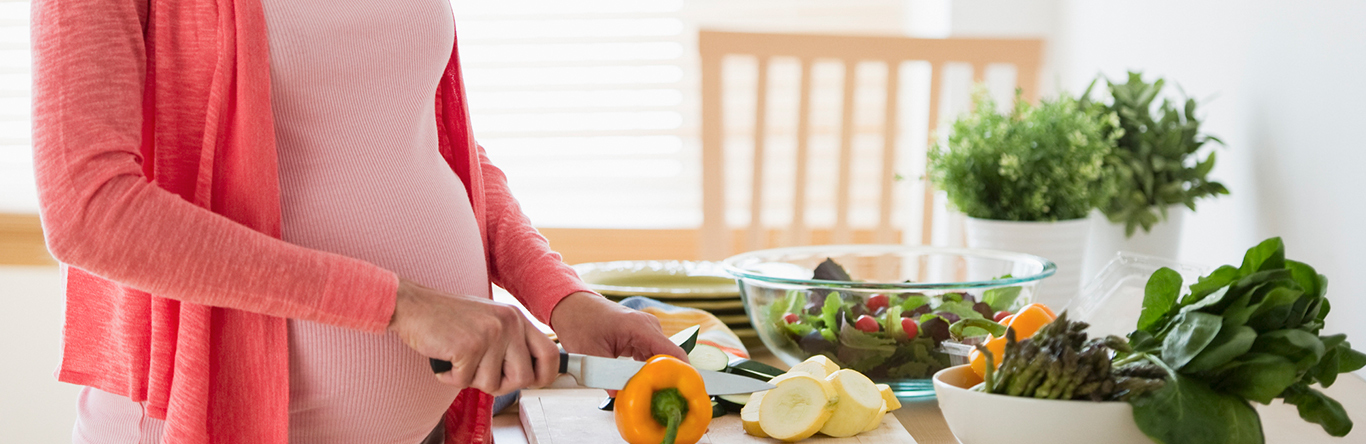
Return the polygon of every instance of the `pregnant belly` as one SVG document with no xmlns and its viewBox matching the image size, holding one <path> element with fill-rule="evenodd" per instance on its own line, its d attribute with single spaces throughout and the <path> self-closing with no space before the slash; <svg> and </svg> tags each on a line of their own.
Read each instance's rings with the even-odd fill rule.
<svg viewBox="0 0 1366 444">
<path fill-rule="evenodd" d="M 290 443 L 295 444 L 418 444 L 441 422 L 442 416 L 458 394 L 458 390 L 436 380 L 425 357 L 408 348 L 395 334 L 373 334 L 307 321 L 289 320 L 290 370 Z"/>
</svg>

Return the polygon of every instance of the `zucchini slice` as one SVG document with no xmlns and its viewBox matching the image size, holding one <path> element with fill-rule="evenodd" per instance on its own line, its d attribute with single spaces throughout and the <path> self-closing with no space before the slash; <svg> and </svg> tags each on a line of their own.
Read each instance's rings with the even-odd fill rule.
<svg viewBox="0 0 1366 444">
<path fill-rule="evenodd" d="M 703 344 L 697 344 L 688 355 L 690 364 L 697 369 L 715 371 L 723 371 L 727 366 L 729 358 L 722 350 L 714 346 Z"/>
<path fill-rule="evenodd" d="M 695 325 L 684 329 L 675 334 L 670 337 L 670 341 L 682 348 L 685 353 L 690 353 L 694 347 L 700 331 L 700 325 Z"/>
<path fill-rule="evenodd" d="M 729 364 L 725 371 L 729 373 L 745 376 L 764 381 L 769 381 L 785 373 L 784 371 L 775 367 L 760 362 L 742 358 L 738 358 Z"/>
<path fill-rule="evenodd" d="M 729 411 L 738 412 L 742 410 L 752 398 L 752 394 L 732 394 L 728 395 L 719 395 L 715 397 L 720 403 L 724 407 Z"/>
</svg>

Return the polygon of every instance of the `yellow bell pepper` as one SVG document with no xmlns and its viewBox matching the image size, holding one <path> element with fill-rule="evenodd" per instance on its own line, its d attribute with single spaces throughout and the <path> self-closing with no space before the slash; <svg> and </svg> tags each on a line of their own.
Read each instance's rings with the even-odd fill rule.
<svg viewBox="0 0 1366 444">
<path fill-rule="evenodd" d="M 1015 330 L 1016 340 L 1021 340 L 1031 337 L 1041 328 L 1056 319 L 1054 312 L 1044 304 L 1034 303 L 1021 308 L 1017 313 L 1002 319 L 1001 324 Z M 1003 337 L 998 338 L 989 335 L 985 342 L 985 347 L 993 354 L 995 363 L 998 367 L 1002 360 L 1007 339 Z M 969 354 L 969 362 L 974 372 L 980 377 L 985 377 L 986 361 L 985 357 L 980 351 L 973 349 Z"/>
<path fill-rule="evenodd" d="M 647 360 L 645 365 L 628 381 L 624 388 L 617 393 L 614 407 L 616 424 L 621 437 L 630 444 L 694 444 L 704 436 L 712 417 L 712 406 L 701 376 L 694 368 L 678 359 L 665 355 L 658 355 Z"/>
</svg>

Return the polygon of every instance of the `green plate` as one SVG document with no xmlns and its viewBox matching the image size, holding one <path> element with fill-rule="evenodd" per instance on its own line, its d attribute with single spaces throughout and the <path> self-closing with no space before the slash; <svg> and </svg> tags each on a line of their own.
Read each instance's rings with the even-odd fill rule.
<svg viewBox="0 0 1366 444">
<path fill-rule="evenodd" d="M 616 261 L 579 264 L 572 266 L 580 277 L 594 290 L 606 296 L 617 298 L 638 295 L 662 300 L 672 303 L 679 299 L 695 301 L 735 299 L 733 306 L 741 307 L 738 297 L 739 291 L 734 279 L 730 277 L 715 262 L 677 261 Z M 694 305 L 685 305 L 700 308 Z"/>
</svg>

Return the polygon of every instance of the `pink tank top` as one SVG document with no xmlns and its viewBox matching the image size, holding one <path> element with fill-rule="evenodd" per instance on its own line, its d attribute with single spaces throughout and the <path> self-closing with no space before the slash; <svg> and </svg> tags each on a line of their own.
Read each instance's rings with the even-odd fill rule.
<svg viewBox="0 0 1366 444">
<path fill-rule="evenodd" d="M 439 155 L 433 96 L 453 47 L 454 27 L 447 0 L 400 0 L 389 2 L 342 0 L 263 0 L 270 47 L 272 110 L 274 114 L 282 198 L 283 239 L 295 244 L 366 260 L 422 285 L 451 293 L 491 297 L 480 233 L 463 184 Z M 290 377 L 289 430 L 291 444 L 417 444 L 429 435 L 459 392 L 435 380 L 426 358 L 407 348 L 394 334 L 378 335 L 307 321 L 289 320 Z M 95 395 L 82 397 L 77 442 L 157 442 L 145 432 L 159 429 L 159 421 L 141 417 L 141 426 L 118 428 L 101 425 L 100 410 L 141 413 L 141 406 L 124 397 Z M 141 433 L 137 440 L 106 440 L 95 437 L 110 429 Z"/>
</svg>

